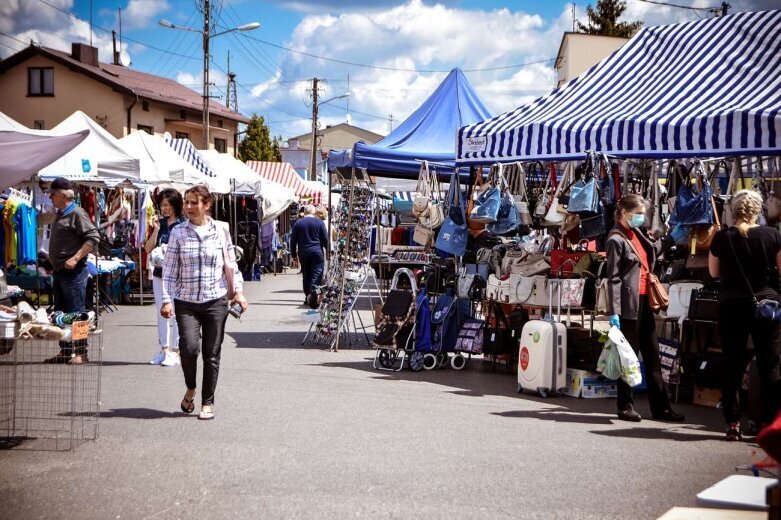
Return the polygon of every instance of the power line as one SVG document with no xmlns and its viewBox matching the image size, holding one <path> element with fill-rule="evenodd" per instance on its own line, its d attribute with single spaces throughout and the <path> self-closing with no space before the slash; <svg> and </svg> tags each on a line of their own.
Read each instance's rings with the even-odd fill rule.
<svg viewBox="0 0 781 520">
<path fill-rule="evenodd" d="M 721 12 L 721 7 L 697 7 L 689 6 L 674 4 L 653 0 L 637 0 L 639 1 L 652 4 L 678 8 L 691 10 L 696 11 Z"/>
<path fill-rule="evenodd" d="M 309 53 L 278 45 L 246 34 L 242 34 L 243 37 L 254 40 L 266 45 L 294 53 L 309 57 L 342 64 L 359 67 L 381 70 L 405 72 L 432 73 L 446 73 L 451 70 L 437 70 L 411 69 L 388 67 L 364 64 L 326 57 Z M 477 69 L 463 69 L 462 72 L 478 72 L 504 70 L 524 67 L 530 65 L 545 63 L 555 61 L 555 58 L 548 59 L 507 66 Z"/>
</svg>

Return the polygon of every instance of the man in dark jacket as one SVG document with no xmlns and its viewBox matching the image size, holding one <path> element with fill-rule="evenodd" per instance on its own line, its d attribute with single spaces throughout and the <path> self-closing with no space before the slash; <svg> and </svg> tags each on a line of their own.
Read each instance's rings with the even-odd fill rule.
<svg viewBox="0 0 781 520">
<path fill-rule="evenodd" d="M 303 288 L 305 295 L 304 304 L 310 302 L 309 296 L 315 286 L 320 285 L 324 269 L 324 251 L 328 246 L 327 230 L 324 222 L 315 216 L 315 207 L 307 204 L 304 208 L 304 217 L 296 221 L 291 231 L 290 247 L 292 255 L 298 257 L 303 279 Z"/>
<path fill-rule="evenodd" d="M 86 308 L 86 288 L 89 274 L 86 265 L 86 256 L 96 248 L 100 238 L 99 233 L 84 209 L 76 205 L 74 186 L 72 182 L 64 178 L 58 177 L 52 181 L 48 192 L 56 212 L 52 225 L 49 249 L 49 258 L 54 268 L 53 283 L 54 304 L 56 309 L 65 313 L 84 312 Z M 61 350 L 58 355 L 46 360 L 47 363 L 65 363 L 78 365 L 88 362 L 85 346 L 73 350 L 73 343 L 62 341 L 60 345 Z"/>
</svg>

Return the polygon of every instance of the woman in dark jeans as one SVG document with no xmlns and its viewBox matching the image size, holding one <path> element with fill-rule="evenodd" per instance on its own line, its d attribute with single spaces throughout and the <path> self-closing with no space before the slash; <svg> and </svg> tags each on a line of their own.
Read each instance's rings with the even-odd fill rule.
<svg viewBox="0 0 781 520">
<path fill-rule="evenodd" d="M 242 278 L 237 265 L 229 233 L 225 223 L 213 220 L 209 215 L 212 204 L 211 194 L 205 185 L 196 185 L 185 192 L 184 204 L 187 221 L 177 227 L 171 232 L 163 266 L 163 291 L 161 316 L 168 319 L 172 316 L 174 309 L 179 330 L 180 357 L 187 390 L 180 406 L 185 413 L 193 412 L 196 389 L 197 361 L 199 351 L 203 353 L 202 407 L 198 419 L 214 419 L 213 404 L 219 370 L 221 348 L 229 305 L 240 304 L 243 310 L 247 308 L 247 302 L 242 293 Z M 228 281 L 228 274 L 233 280 L 232 288 Z"/>
<path fill-rule="evenodd" d="M 724 359 L 724 370 L 722 382 L 722 404 L 726 427 L 726 440 L 731 441 L 741 440 L 742 434 L 740 423 L 741 413 L 738 393 L 749 360 L 747 346 L 749 334 L 753 341 L 759 375 L 762 403 L 762 420 L 766 425 L 773 421 L 781 403 L 781 373 L 779 357 L 781 353 L 781 327 L 778 323 L 758 320 L 753 316 L 756 306 L 753 300 L 771 299 L 779 302 L 779 273 L 781 269 L 781 235 L 776 228 L 757 225 L 758 217 L 762 211 L 763 201 L 758 192 L 742 190 L 733 195 L 732 208 L 735 226 L 718 232 L 712 240 L 709 258 L 710 275 L 721 280 L 719 299 L 720 304 L 719 319 Z"/>
<path fill-rule="evenodd" d="M 653 419 L 662 421 L 683 422 L 684 416 L 672 410 L 661 370 L 655 320 L 648 301 L 649 273 L 653 273 L 657 255 L 661 249 L 661 243 L 650 239 L 642 227 L 645 221 L 646 201 L 642 196 L 633 194 L 622 197 L 617 203 L 615 213 L 615 226 L 608 236 L 606 247 L 608 291 L 608 311 L 610 315 L 610 324 L 620 329 L 636 353 L 641 353 L 644 359 L 649 403 Z M 617 383 L 618 391 L 617 402 L 618 418 L 626 421 L 639 422 L 643 418 L 634 408 L 632 388 L 620 378 Z"/>
</svg>

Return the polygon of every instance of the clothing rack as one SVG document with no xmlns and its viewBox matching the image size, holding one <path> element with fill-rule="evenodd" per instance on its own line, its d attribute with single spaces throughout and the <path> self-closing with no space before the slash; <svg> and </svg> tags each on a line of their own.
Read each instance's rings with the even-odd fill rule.
<svg viewBox="0 0 781 520">
<path fill-rule="evenodd" d="M 8 188 L 9 194 L 9 198 L 12 198 L 23 201 L 29 205 L 32 205 L 33 198 L 32 193 L 28 193 L 24 191 L 16 189 L 11 187 L 12 188 Z"/>
</svg>

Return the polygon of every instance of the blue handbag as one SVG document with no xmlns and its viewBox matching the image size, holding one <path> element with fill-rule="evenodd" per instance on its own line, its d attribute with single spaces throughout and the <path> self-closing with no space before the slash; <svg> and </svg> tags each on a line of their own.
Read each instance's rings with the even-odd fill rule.
<svg viewBox="0 0 781 520">
<path fill-rule="evenodd" d="M 487 224 L 495 222 L 501 205 L 501 186 L 495 181 L 491 187 L 482 193 L 475 199 L 472 210 L 469 216 L 470 220 L 478 223 Z M 492 168 L 488 181 L 491 182 L 494 171 Z M 500 172 L 503 165 L 498 165 Z"/>
<path fill-rule="evenodd" d="M 499 209 L 497 216 L 496 221 L 487 225 L 488 231 L 497 235 L 515 234 L 518 229 L 520 222 L 520 217 L 513 197 L 506 188 L 501 196 Z M 506 183 L 500 172 L 499 184 L 505 189 Z"/>
<path fill-rule="evenodd" d="M 432 351 L 431 311 L 425 287 L 421 287 L 416 300 L 415 339 L 415 349 L 424 352 Z"/>
<path fill-rule="evenodd" d="M 709 182 L 704 173 L 700 173 L 698 179 L 702 185 L 702 189 L 698 192 L 694 191 L 688 182 L 682 184 L 678 191 L 674 209 L 670 217 L 671 224 L 677 224 L 685 226 L 706 225 L 713 225 L 713 206 L 712 201 L 713 193 Z"/>
<path fill-rule="evenodd" d="M 599 209 L 599 188 L 598 184 L 599 164 L 599 157 L 593 152 L 589 152 L 586 160 L 585 173 L 581 173 L 580 179 L 570 186 L 570 195 L 567 210 L 570 213 L 588 216 L 598 213 Z"/>
<path fill-rule="evenodd" d="M 456 171 L 451 178 L 450 187 L 447 201 L 449 205 L 447 215 L 437 235 L 435 246 L 437 249 L 456 256 L 461 256 L 466 252 L 468 236 L 468 228 L 465 214 L 463 206 L 458 172 Z"/>
</svg>

